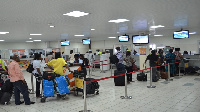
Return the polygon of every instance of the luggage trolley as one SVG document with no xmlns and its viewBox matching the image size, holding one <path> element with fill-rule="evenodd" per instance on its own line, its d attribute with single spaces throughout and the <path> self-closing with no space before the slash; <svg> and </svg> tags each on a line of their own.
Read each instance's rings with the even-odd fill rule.
<svg viewBox="0 0 200 112">
<path fill-rule="evenodd" d="M 63 101 L 66 97 L 66 94 L 69 94 L 70 92 L 68 86 L 68 81 L 69 83 L 68 77 L 64 76 L 62 76 L 58 74 L 46 72 L 43 74 L 42 81 L 42 93 L 41 102 L 43 103 L 45 102 L 47 97 L 54 97 L 54 96 L 56 93 L 58 98 L 59 97 L 63 99 Z"/>
<path fill-rule="evenodd" d="M 84 92 L 83 89 L 83 83 L 84 85 L 83 76 L 84 74 L 82 70 L 79 71 L 75 70 L 74 69 L 75 84 L 75 88 L 74 95 L 77 96 L 78 96 L 78 93 L 81 92 L 83 93 Z M 88 94 L 92 94 L 96 95 L 94 94 L 98 95 L 99 94 L 99 90 L 97 89 L 99 89 L 99 85 L 97 81 L 89 83 L 86 84 L 86 95 Z M 93 78 L 86 78 L 85 81 L 89 81 L 94 80 Z M 82 98 L 84 98 L 84 96 L 82 93 Z"/>
</svg>

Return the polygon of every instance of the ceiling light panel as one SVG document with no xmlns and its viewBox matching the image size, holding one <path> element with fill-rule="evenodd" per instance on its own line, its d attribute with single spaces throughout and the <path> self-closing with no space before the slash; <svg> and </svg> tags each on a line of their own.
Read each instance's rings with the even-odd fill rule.
<svg viewBox="0 0 200 112">
<path fill-rule="evenodd" d="M 88 13 L 87 13 L 79 11 L 75 11 L 68 13 L 62 15 L 65 15 L 75 17 L 79 17 L 84 16 L 90 14 Z"/>
<path fill-rule="evenodd" d="M 196 34 L 196 32 L 190 32 L 192 33 L 188 33 L 191 34 Z"/>
<path fill-rule="evenodd" d="M 108 22 L 120 23 L 123 22 L 129 21 L 131 20 L 123 19 L 119 19 L 115 20 L 109 20 Z"/>
<path fill-rule="evenodd" d="M 8 34 L 10 32 L 0 32 L 0 34 Z"/>
<path fill-rule="evenodd" d="M 56 26 L 51 26 L 49 27 L 54 28 Z"/>
<path fill-rule="evenodd" d="M 42 41 L 40 40 L 32 40 L 35 41 Z"/>
<path fill-rule="evenodd" d="M 6 41 L 4 40 L 0 40 L 1 41 Z"/>
<path fill-rule="evenodd" d="M 153 35 L 156 36 L 164 36 L 162 35 Z"/>
<path fill-rule="evenodd" d="M 85 36 L 83 35 L 73 35 L 76 36 Z"/>
<path fill-rule="evenodd" d="M 166 26 L 160 25 L 156 25 L 154 26 L 150 26 L 150 28 L 161 28 Z"/>
<path fill-rule="evenodd" d="M 33 38 L 28 38 L 31 39 Z"/>
<path fill-rule="evenodd" d="M 32 41 L 25 41 L 28 42 L 34 42 Z"/>
<path fill-rule="evenodd" d="M 41 34 L 29 34 L 32 35 L 43 35 Z"/>
<path fill-rule="evenodd" d="M 115 37 L 107 37 L 110 38 L 117 38 Z"/>
<path fill-rule="evenodd" d="M 96 29 L 91 29 L 92 31 Z"/>
</svg>

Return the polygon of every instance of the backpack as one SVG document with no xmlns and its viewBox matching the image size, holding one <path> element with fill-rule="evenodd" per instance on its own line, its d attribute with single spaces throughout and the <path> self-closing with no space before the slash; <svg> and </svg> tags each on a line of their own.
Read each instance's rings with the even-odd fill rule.
<svg viewBox="0 0 200 112">
<path fill-rule="evenodd" d="M 110 63 L 115 64 L 119 62 L 119 60 L 116 55 L 111 55 L 113 56 L 109 57 L 110 61 Z"/>
<path fill-rule="evenodd" d="M 27 69 L 26 70 L 27 72 L 32 73 L 34 69 L 33 66 L 34 65 L 30 63 Z"/>
</svg>

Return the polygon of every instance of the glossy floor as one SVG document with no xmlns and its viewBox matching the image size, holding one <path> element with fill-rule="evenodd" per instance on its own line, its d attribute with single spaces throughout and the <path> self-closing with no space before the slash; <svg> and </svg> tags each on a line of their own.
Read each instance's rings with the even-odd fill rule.
<svg viewBox="0 0 200 112">
<path fill-rule="evenodd" d="M 120 87 L 118 86 L 114 86 L 114 83 L 113 79 L 109 79 L 101 81 L 99 81 L 100 87 L 99 92 L 100 90 L 100 95 L 87 95 L 87 106 L 88 110 L 92 110 L 94 112 L 200 112 L 200 77 L 198 74 L 182 76 L 183 77 L 173 77 L 174 80 L 168 82 L 161 78 L 158 82 L 153 83 L 157 88 L 146 88 L 149 84 L 149 80 L 145 82 L 136 81 L 136 73 L 132 75 L 135 82 L 128 84 L 128 95 L 133 97 L 130 99 L 121 99 L 120 96 L 125 96 L 125 90 L 124 86 Z M 23 104 L 18 106 L 14 105 L 14 98 L 11 99 L 11 104 L 7 105 L 0 105 L 0 112 L 13 112 L 11 111 L 18 112 L 77 112 L 84 109 L 84 101 L 82 98 L 82 93 L 80 93 L 79 96 L 75 96 L 72 94 L 67 96 L 66 100 L 59 99 L 55 97 L 47 98 L 47 101 L 45 103 L 41 103 L 39 98 L 35 98 L 35 94 L 30 94 L 31 101 L 36 101 L 36 103 L 32 105 L 27 106 Z M 111 75 L 111 71 L 106 71 L 106 73 L 100 73 L 100 70 L 96 69 L 96 71 L 92 73 L 92 77 L 96 78 L 107 77 Z M 26 72 L 23 72 L 30 88 L 31 88 L 30 81 L 30 77 L 31 75 Z"/>
</svg>

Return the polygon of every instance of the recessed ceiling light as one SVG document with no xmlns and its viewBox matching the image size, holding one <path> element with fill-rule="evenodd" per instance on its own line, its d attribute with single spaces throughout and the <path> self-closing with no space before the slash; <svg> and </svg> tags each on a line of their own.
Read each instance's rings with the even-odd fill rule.
<svg viewBox="0 0 200 112">
<path fill-rule="evenodd" d="M 115 37 L 107 37 L 110 38 L 117 38 Z"/>
<path fill-rule="evenodd" d="M 29 34 L 32 35 L 43 35 L 41 34 Z"/>
<path fill-rule="evenodd" d="M 54 28 L 55 26 L 50 25 L 52 26 L 49 27 Z"/>
<path fill-rule="evenodd" d="M 90 30 L 94 30 L 96 29 L 92 29 Z"/>
<path fill-rule="evenodd" d="M 34 42 L 32 41 L 25 41 L 28 42 Z"/>
<path fill-rule="evenodd" d="M 75 17 L 79 17 L 84 16 L 90 14 L 88 13 L 87 13 L 79 11 L 75 11 L 68 13 L 62 15 L 65 15 Z"/>
<path fill-rule="evenodd" d="M 153 35 L 156 36 L 164 36 L 162 35 Z"/>
<path fill-rule="evenodd" d="M 10 32 L 0 32 L 0 34 L 8 34 Z"/>
<path fill-rule="evenodd" d="M 31 39 L 33 38 L 28 38 Z"/>
<path fill-rule="evenodd" d="M 1 41 L 6 41 L 4 40 L 0 40 Z"/>
<path fill-rule="evenodd" d="M 110 20 L 107 22 L 112 22 L 117 23 L 129 21 L 131 20 L 123 19 L 118 19 L 116 20 Z"/>
<path fill-rule="evenodd" d="M 32 40 L 35 41 L 42 41 L 40 40 Z"/>
<path fill-rule="evenodd" d="M 159 28 L 164 27 L 166 26 L 160 25 L 156 25 L 154 26 L 150 26 L 150 28 Z"/>
<path fill-rule="evenodd" d="M 73 35 L 76 36 L 85 36 L 83 35 Z"/>
<path fill-rule="evenodd" d="M 188 33 L 191 34 L 196 34 L 196 32 L 190 32 L 192 33 Z"/>
<path fill-rule="evenodd" d="M 119 33 L 121 32 L 116 32 Z"/>
</svg>

